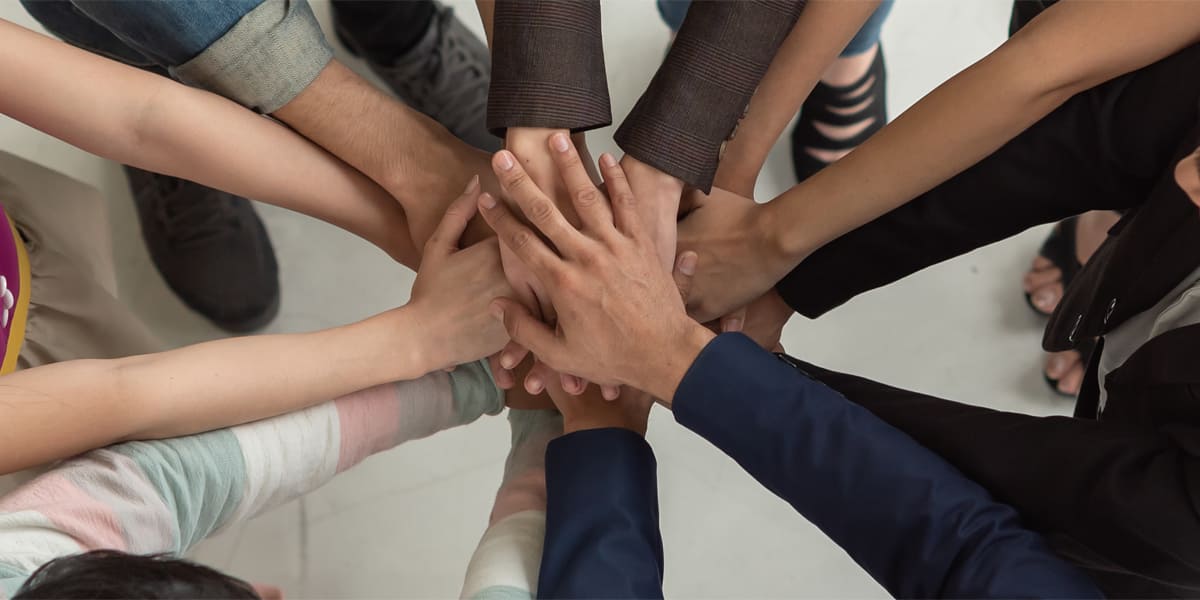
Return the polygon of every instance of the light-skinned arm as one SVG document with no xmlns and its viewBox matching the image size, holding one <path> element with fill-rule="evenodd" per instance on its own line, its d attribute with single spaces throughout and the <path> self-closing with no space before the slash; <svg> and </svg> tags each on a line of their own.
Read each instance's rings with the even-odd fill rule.
<svg viewBox="0 0 1200 600">
<path fill-rule="evenodd" d="M 374 180 L 403 206 L 415 243 L 422 244 L 435 228 L 447 206 L 471 177 L 480 176 L 484 189 L 497 190 L 488 165 L 489 155 L 466 144 L 433 120 L 385 94 L 336 60 L 329 62 L 312 83 L 272 115 Z M 474 242 L 492 235 L 480 221 L 475 221 L 468 230 L 466 240 Z"/>
<path fill-rule="evenodd" d="M 728 142 L 715 177 L 714 185 L 746 197 L 753 197 L 756 180 L 770 151 L 821 77 L 879 5 L 879 0 L 808 0 L 795 25 L 776 54 L 750 102 L 746 115 L 739 123 L 735 137 Z"/>
<path fill-rule="evenodd" d="M 386 382 L 413 379 L 431 371 L 479 359 L 498 350 L 508 338 L 486 309 L 493 295 L 511 293 L 501 273 L 496 240 L 490 240 L 459 251 L 456 244 L 467 222 L 474 216 L 479 187 L 474 183 L 450 208 L 445 219 L 426 246 L 424 258 L 408 304 L 357 323 L 311 333 L 229 338 L 154 354 L 107 360 L 75 360 L 20 371 L 0 378 L 0 404 L 5 416 L 0 432 L 0 472 L 11 472 L 123 440 L 172 437 L 240 424 L 304 408 L 338 396 Z"/>
<path fill-rule="evenodd" d="M 349 230 L 377 246 L 407 266 L 415 267 L 420 258 L 409 233 L 405 214 L 389 194 L 361 173 L 280 124 L 259 116 L 226 99 L 102 57 L 0 20 L 0 75 L 6 81 L 22 83 L 0 89 L 0 112 L 95 154 L 144 169 L 172 175 L 301 212 Z"/>
<path fill-rule="evenodd" d="M 696 221 L 680 223 L 680 246 L 700 253 L 700 264 L 694 285 L 696 301 L 689 307 L 699 319 L 716 318 L 762 295 L 815 249 L 922 194 L 986 157 L 1075 94 L 1159 60 L 1200 41 L 1200 4 L 1191 2 L 1084 1 L 1065 0 L 1050 7 L 994 52 L 943 84 L 850 154 L 763 206 L 723 202 L 730 193 L 718 191 L 693 214 Z"/>
</svg>

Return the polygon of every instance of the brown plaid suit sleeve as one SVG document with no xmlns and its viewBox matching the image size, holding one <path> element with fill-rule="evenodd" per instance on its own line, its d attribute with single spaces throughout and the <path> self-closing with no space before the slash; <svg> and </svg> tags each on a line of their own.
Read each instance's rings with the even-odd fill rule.
<svg viewBox="0 0 1200 600">
<path fill-rule="evenodd" d="M 723 143 L 731 137 L 753 94 L 780 46 L 794 25 L 804 5 L 803 0 L 739 0 L 735 1 L 697 1 L 693 3 L 670 51 L 648 88 L 616 133 L 614 139 L 625 152 L 706 192 L 710 190 Z"/>
<path fill-rule="evenodd" d="M 569 129 L 578 132 L 611 125 L 611 114 L 604 62 L 598 0 L 498 0 L 495 6 L 493 29 L 493 62 L 488 104 L 487 126 L 500 136 L 507 127 L 540 127 Z"/>
</svg>

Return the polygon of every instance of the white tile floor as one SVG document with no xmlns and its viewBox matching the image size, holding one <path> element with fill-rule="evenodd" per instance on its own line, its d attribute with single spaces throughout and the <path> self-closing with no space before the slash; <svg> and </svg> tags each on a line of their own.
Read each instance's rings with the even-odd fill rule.
<svg viewBox="0 0 1200 600">
<path fill-rule="evenodd" d="M 207 542 L 195 553 L 200 559 L 249 579 L 281 585 L 291 597 L 449 597 L 458 593 L 464 567 L 485 522 L 507 448 L 507 425 L 495 417 L 374 458 L 322 490 Z M 855 372 L 897 385 L 987 406 L 1040 414 L 1065 412 L 1070 404 L 1051 396 L 1039 377 L 1041 323 L 1021 302 L 1019 279 L 1044 230 L 1037 230 L 949 262 L 851 302 L 817 322 L 794 318 L 783 339 L 790 352 L 828 367 Z M 733 463 L 657 411 L 648 437 L 658 453 L 663 529 L 667 557 L 666 590 L 670 597 L 879 597 L 884 592 L 816 530 L 759 487 Z M 262 211 L 278 252 L 283 286 L 283 310 L 269 331 L 301 331 L 349 322 L 405 301 L 412 275 L 357 239 L 308 218 L 264 206 Z M 906 0 L 897 5 L 883 33 L 891 77 L 889 101 L 893 115 L 1001 42 L 1008 24 L 1009 0 Z M 184 344 L 221 335 L 174 300 L 151 265 L 139 239 L 129 197 L 119 168 L 0 116 L 0 148 L 56 168 L 100 188 L 110 200 L 122 294 L 169 343 Z M 650 0 L 611 0 L 604 7 L 607 63 L 616 122 L 629 110 L 663 52 L 668 36 Z M 760 182 L 759 199 L 769 198 L 793 183 L 787 148 L 781 145 L 773 155 Z M 0 0 L 0 17 L 34 27 L 15 0 Z M 614 151 L 608 128 L 591 135 L 592 149 Z M 471 1 L 453 0 L 470 27 L 480 30 Z M 322 2 L 315 8 L 326 19 L 329 7 Z"/>
</svg>

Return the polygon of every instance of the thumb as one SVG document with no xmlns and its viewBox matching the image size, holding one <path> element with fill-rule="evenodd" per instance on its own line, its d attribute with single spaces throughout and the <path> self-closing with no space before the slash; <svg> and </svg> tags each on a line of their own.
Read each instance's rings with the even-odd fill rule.
<svg viewBox="0 0 1200 600">
<path fill-rule="evenodd" d="M 493 301 L 490 308 L 494 316 L 501 320 L 511 339 L 539 357 L 560 357 L 564 350 L 564 345 L 556 336 L 553 329 L 533 316 L 525 305 L 510 298 L 500 297 Z"/>
<path fill-rule="evenodd" d="M 440 222 L 430 238 L 426 243 L 423 260 L 431 258 L 448 256 L 458 249 L 460 240 L 471 220 L 476 215 L 476 206 L 480 193 L 479 176 L 473 176 L 460 196 L 450 204 Z"/>
<path fill-rule="evenodd" d="M 692 285 L 698 259 L 698 253 L 691 251 L 687 251 L 680 254 L 676 261 L 674 270 L 672 275 L 684 305 L 688 305 Z"/>
</svg>

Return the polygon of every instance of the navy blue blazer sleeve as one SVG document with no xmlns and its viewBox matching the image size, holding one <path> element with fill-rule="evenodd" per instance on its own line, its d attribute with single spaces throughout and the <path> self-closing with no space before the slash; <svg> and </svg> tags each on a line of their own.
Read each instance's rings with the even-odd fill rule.
<svg viewBox="0 0 1200 600">
<path fill-rule="evenodd" d="M 739 334 L 724 334 L 714 339 L 697 358 L 678 388 L 672 405 L 676 419 L 735 459 L 746 471 L 816 525 L 895 597 L 1009 598 L 1028 597 L 1055 598 L 1102 597 L 1094 582 L 1053 553 L 1038 534 L 1023 528 L 1014 509 L 992 499 L 988 492 L 929 450 L 859 406 Z"/>
<path fill-rule="evenodd" d="M 662 598 L 663 551 L 659 525 L 655 458 L 651 448 L 641 436 L 628 430 L 612 428 L 580 431 L 560 437 L 549 444 L 546 455 L 547 506 L 545 541 L 536 595 L 543 598 Z"/>
</svg>

